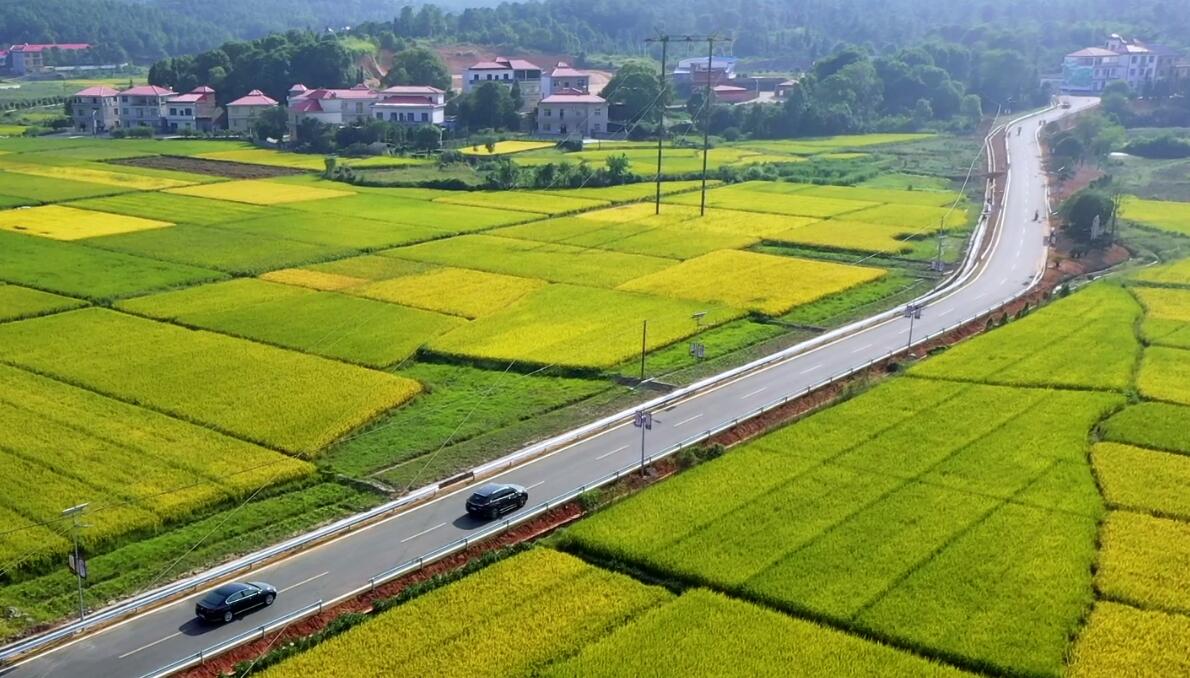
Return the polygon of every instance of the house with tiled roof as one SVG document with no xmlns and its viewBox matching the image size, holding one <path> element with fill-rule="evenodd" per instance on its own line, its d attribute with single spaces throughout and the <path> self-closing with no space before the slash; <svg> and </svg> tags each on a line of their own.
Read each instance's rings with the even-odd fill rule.
<svg viewBox="0 0 1190 678">
<path fill-rule="evenodd" d="M 553 93 L 541 100 L 537 107 L 537 129 L 540 134 L 561 136 L 581 139 L 600 136 L 607 133 L 608 111 L 607 102 L 602 97 L 575 89 L 556 89 Z"/>
<path fill-rule="evenodd" d="M 167 101 L 178 94 L 167 88 L 154 85 L 140 85 L 121 90 L 119 94 L 120 118 L 122 127 L 149 127 L 164 130 L 167 110 Z"/>
<path fill-rule="evenodd" d="M 90 49 L 91 45 L 87 43 L 57 43 L 35 44 L 26 43 L 12 46 L 7 50 L 7 63 L 9 71 L 15 75 L 23 75 L 44 70 L 48 66 L 47 57 L 55 50 L 62 52 L 78 52 Z"/>
<path fill-rule="evenodd" d="M 177 132 L 188 130 L 203 132 L 211 132 L 214 128 L 215 122 L 222 114 L 222 110 L 216 105 L 216 91 L 208 86 L 199 86 L 187 93 L 169 97 L 166 101 L 164 115 L 164 126 L 166 131 Z"/>
<path fill-rule="evenodd" d="M 1178 77 L 1179 52 L 1162 46 L 1122 37 L 1118 34 L 1111 34 L 1102 47 L 1089 47 L 1067 54 L 1063 61 L 1062 90 L 1070 93 L 1093 94 L 1103 91 L 1111 82 L 1125 82 L 1133 91 L 1143 92 L 1160 83 L 1171 81 Z"/>
<path fill-rule="evenodd" d="M 302 85 L 295 85 L 290 89 L 287 104 L 290 115 L 291 132 L 303 119 L 311 118 L 327 124 L 338 126 L 362 123 L 372 117 L 371 107 L 380 97 L 379 93 L 361 83 L 347 89 L 320 88 L 310 89 Z"/>
<path fill-rule="evenodd" d="M 78 131 L 93 134 L 100 134 L 120 127 L 119 104 L 119 90 L 106 86 L 91 86 L 77 92 L 70 99 L 70 110 L 73 126 Z"/>
<path fill-rule="evenodd" d="M 279 106 L 278 102 L 265 94 L 260 90 L 254 89 L 247 94 L 228 103 L 226 107 L 227 113 L 227 125 L 229 130 L 245 134 L 251 133 L 253 125 L 257 117 L 264 111 Z"/>
<path fill-rule="evenodd" d="M 415 125 L 429 124 L 440 125 L 445 124 L 445 98 L 443 92 L 441 97 L 429 92 L 425 94 L 392 92 L 392 87 L 382 93 L 382 97 L 373 104 L 372 111 L 375 119 L 398 124 Z"/>
<path fill-rule="evenodd" d="M 591 78 L 589 73 L 574 68 L 565 62 L 558 62 L 555 67 L 542 77 L 542 90 L 543 96 L 548 96 L 559 90 L 575 90 L 589 94 Z"/>
<path fill-rule="evenodd" d="M 525 108 L 532 108 L 543 96 L 543 73 L 541 67 L 526 60 L 503 57 L 496 57 L 491 60 L 480 61 L 468 67 L 463 76 L 463 93 L 470 92 L 482 85 L 491 82 L 511 88 L 514 82 L 519 85 Z"/>
</svg>

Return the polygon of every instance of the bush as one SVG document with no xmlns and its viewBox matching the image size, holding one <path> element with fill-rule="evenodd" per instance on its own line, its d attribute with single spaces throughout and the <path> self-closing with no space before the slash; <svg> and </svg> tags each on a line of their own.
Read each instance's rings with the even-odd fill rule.
<svg viewBox="0 0 1190 678">
<path fill-rule="evenodd" d="M 1169 133 L 1161 136 L 1135 140 L 1127 144 L 1123 150 L 1129 154 L 1150 159 L 1177 159 L 1190 157 L 1190 139 L 1182 138 Z"/>
<path fill-rule="evenodd" d="M 132 127 L 128 128 L 121 128 L 113 130 L 111 133 L 112 138 L 120 139 L 123 138 L 137 139 L 152 138 L 154 135 L 153 129 L 149 127 Z"/>
</svg>

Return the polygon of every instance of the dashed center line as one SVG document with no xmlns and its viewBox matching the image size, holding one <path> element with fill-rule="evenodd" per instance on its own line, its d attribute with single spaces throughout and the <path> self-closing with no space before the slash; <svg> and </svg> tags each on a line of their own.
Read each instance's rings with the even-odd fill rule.
<svg viewBox="0 0 1190 678">
<path fill-rule="evenodd" d="M 765 387 L 761 387 L 757 389 L 741 396 L 741 399 L 747 399 L 758 394 L 768 389 Z"/>
<path fill-rule="evenodd" d="M 433 531 L 446 525 L 447 523 L 443 522 L 434 526 L 422 531 L 405 538 L 406 539 L 402 539 L 400 543 L 405 543 L 412 540 L 425 535 Z"/>
<path fill-rule="evenodd" d="M 860 353 L 869 349 L 874 345 L 870 343 L 859 347 L 851 351 L 852 354 Z"/>
<path fill-rule="evenodd" d="M 816 364 L 800 372 L 799 371 L 799 375 L 804 375 L 817 370 L 822 367 L 822 364 Z"/>
<path fill-rule="evenodd" d="M 179 631 L 160 639 L 137 648 L 124 654 L 118 656 L 118 659 L 123 659 L 173 638 L 181 635 L 182 631 Z"/>
<path fill-rule="evenodd" d="M 546 482 L 543 480 L 527 487 L 525 491 L 531 490 L 544 484 Z"/>
<path fill-rule="evenodd" d="M 330 573 L 327 571 L 323 572 L 279 590 L 278 593 L 283 593 L 298 587 L 316 580 Z"/>
<path fill-rule="evenodd" d="M 703 416 L 704 414 L 700 413 L 693 416 L 678 422 L 673 425 L 674 429 L 678 427 L 691 422 Z"/>
<path fill-rule="evenodd" d="M 605 453 L 597 457 L 596 456 L 596 460 L 602 460 L 619 452 L 623 451 L 627 449 L 627 444 Z"/>
</svg>

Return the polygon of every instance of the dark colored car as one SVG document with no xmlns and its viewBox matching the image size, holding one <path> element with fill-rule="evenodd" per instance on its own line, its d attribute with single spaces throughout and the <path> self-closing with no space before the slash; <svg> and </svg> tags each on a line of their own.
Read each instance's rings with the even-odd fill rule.
<svg viewBox="0 0 1190 678">
<path fill-rule="evenodd" d="M 465 503 L 468 514 L 479 518 L 492 519 L 525 506 L 528 499 L 528 492 L 520 485 L 489 483 L 478 488 Z"/>
<path fill-rule="evenodd" d="M 239 582 L 225 584 L 207 593 L 196 604 L 196 616 L 204 621 L 217 622 L 230 622 L 235 617 L 250 610 L 271 605 L 276 598 L 277 590 L 269 584 L 260 582 Z"/>
</svg>

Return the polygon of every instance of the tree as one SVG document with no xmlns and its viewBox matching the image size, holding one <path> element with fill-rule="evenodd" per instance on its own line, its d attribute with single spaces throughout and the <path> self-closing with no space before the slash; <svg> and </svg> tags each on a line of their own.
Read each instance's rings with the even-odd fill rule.
<svg viewBox="0 0 1190 678">
<path fill-rule="evenodd" d="M 436 126 L 432 125 L 420 125 L 413 131 L 412 140 L 414 147 L 420 150 L 431 151 L 436 150 L 441 147 L 442 139 L 442 130 Z"/>
<path fill-rule="evenodd" d="M 310 152 L 319 153 L 331 153 L 335 147 L 332 127 L 312 118 L 303 118 L 296 127 L 295 135 L 300 147 Z"/>
<path fill-rule="evenodd" d="M 255 119 L 252 126 L 252 134 L 258 139 L 282 139 L 288 129 L 288 112 L 284 107 L 276 106 L 262 111 Z"/>
<path fill-rule="evenodd" d="M 1064 202 L 1060 210 L 1066 224 L 1066 231 L 1076 240 L 1083 243 L 1091 243 L 1096 217 L 1100 228 L 1105 231 L 1114 211 L 1115 205 L 1111 196 L 1097 189 L 1082 189 Z"/>
<path fill-rule="evenodd" d="M 606 159 L 605 175 L 608 184 L 613 185 L 621 184 L 627 182 L 633 175 L 631 171 L 631 163 L 625 154 L 609 155 Z"/>
<path fill-rule="evenodd" d="M 520 178 L 520 167 L 510 160 L 503 158 L 498 161 L 496 170 L 487 176 L 488 185 L 492 188 L 503 190 L 509 190 L 517 186 Z"/>
<path fill-rule="evenodd" d="M 524 106 L 524 100 L 519 82 L 520 81 L 514 80 L 509 91 L 511 110 L 518 113 Z"/>
<path fill-rule="evenodd" d="M 506 128 L 510 124 L 519 121 L 517 110 L 513 107 L 509 90 L 502 85 L 492 82 L 485 82 L 460 99 L 457 105 L 457 118 L 462 125 L 471 131 Z"/>
<path fill-rule="evenodd" d="M 915 104 L 912 117 L 914 125 L 919 128 L 924 126 L 934 118 L 934 112 L 929 100 L 923 98 L 918 100 Z"/>
<path fill-rule="evenodd" d="M 647 110 L 656 105 L 665 105 L 655 68 L 650 62 L 634 60 L 625 63 L 602 90 L 602 95 L 618 113 L 621 120 L 632 121 L 640 120 Z"/>
<path fill-rule="evenodd" d="M 392 67 L 381 82 L 386 86 L 403 85 L 428 85 L 444 90 L 450 90 L 451 75 L 448 67 L 436 51 L 423 47 L 414 47 L 394 53 Z"/>
<path fill-rule="evenodd" d="M 978 123 L 983 117 L 982 103 L 979 97 L 973 94 L 968 94 L 963 97 L 960 104 L 960 115 L 967 119 L 973 125 Z"/>
</svg>

